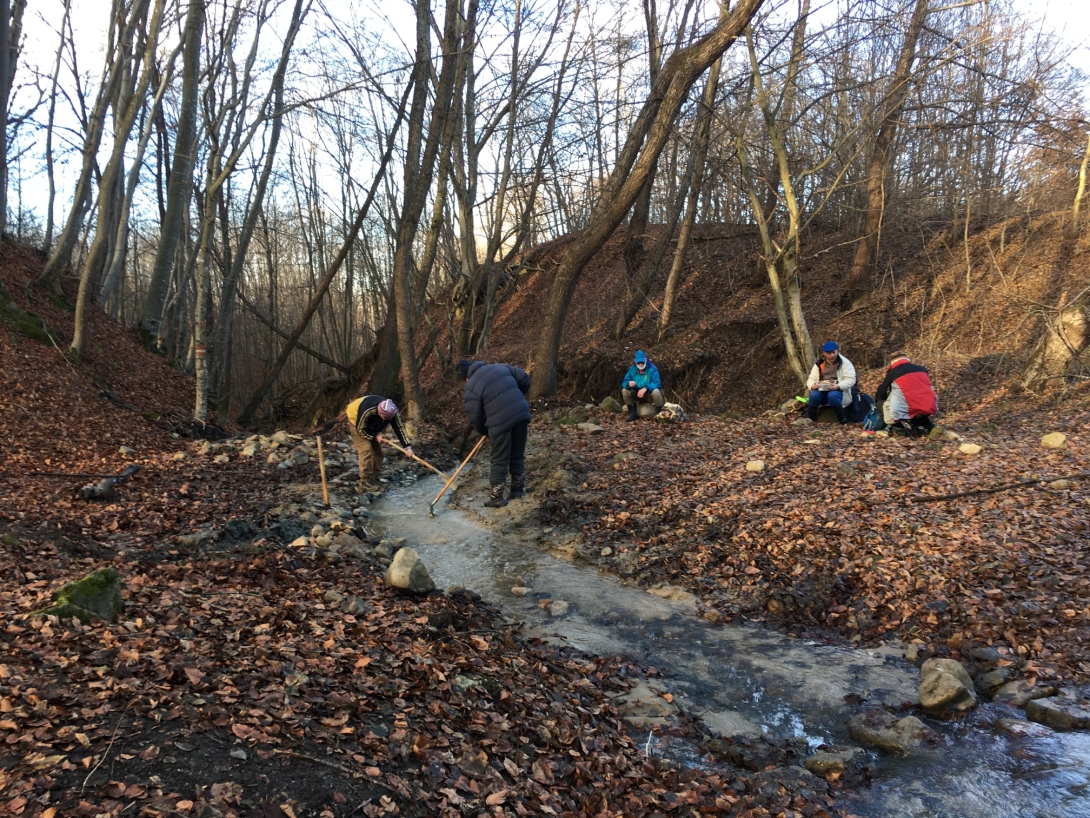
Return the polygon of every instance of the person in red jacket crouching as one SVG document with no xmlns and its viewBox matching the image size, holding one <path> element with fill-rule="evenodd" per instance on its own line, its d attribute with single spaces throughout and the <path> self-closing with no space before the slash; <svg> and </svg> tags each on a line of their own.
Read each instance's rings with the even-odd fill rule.
<svg viewBox="0 0 1090 818">
<path fill-rule="evenodd" d="M 875 392 L 875 398 L 882 406 L 883 417 L 891 433 L 898 434 L 926 434 L 935 426 L 931 419 L 938 411 L 938 401 L 927 369 L 915 363 L 904 353 L 896 353 L 892 358 L 884 380 Z"/>
</svg>

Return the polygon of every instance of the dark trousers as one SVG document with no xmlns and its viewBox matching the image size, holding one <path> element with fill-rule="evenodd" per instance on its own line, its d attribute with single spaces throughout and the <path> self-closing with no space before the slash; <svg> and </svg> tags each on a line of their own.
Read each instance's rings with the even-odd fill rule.
<svg viewBox="0 0 1090 818">
<path fill-rule="evenodd" d="M 518 423 L 510 430 L 490 437 L 491 459 L 489 481 L 491 485 L 500 485 L 506 483 L 508 473 L 517 476 L 525 475 L 525 450 L 528 433 L 528 421 L 523 421 Z"/>
</svg>

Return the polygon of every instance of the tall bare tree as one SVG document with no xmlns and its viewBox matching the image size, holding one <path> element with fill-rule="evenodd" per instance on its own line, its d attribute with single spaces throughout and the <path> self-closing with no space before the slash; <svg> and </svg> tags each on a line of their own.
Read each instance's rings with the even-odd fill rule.
<svg viewBox="0 0 1090 818">
<path fill-rule="evenodd" d="M 585 265 L 623 219 L 654 167 L 693 84 L 735 40 L 761 5 L 762 0 L 742 0 L 726 18 L 721 19 L 711 31 L 692 45 L 676 50 L 664 64 L 635 122 L 626 137 L 624 146 L 582 233 L 566 250 L 559 264 L 534 349 L 532 398 L 554 394 L 557 382 L 557 361 L 562 330 L 571 298 Z"/>
</svg>

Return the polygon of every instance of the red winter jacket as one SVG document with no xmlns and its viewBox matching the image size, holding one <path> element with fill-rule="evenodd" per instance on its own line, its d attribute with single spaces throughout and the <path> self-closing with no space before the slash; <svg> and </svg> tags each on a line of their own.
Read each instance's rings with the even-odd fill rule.
<svg viewBox="0 0 1090 818">
<path fill-rule="evenodd" d="M 937 397 L 931 383 L 928 371 L 922 366 L 910 362 L 905 359 L 898 359 L 904 362 L 891 366 L 874 396 L 877 401 L 887 400 L 894 382 L 900 388 L 908 404 L 910 418 L 935 415 L 937 411 Z"/>
</svg>

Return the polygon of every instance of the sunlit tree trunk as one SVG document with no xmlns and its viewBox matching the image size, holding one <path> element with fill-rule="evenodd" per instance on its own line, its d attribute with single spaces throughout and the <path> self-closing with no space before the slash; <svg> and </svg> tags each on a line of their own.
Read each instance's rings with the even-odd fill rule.
<svg viewBox="0 0 1090 818">
<path fill-rule="evenodd" d="M 563 327 L 572 295 L 586 264 L 608 238 L 626 214 L 652 171 L 694 82 L 735 40 L 761 5 L 762 0 L 742 0 L 731 14 L 693 45 L 677 50 L 665 63 L 648 98 L 625 140 L 624 147 L 582 234 L 568 246 L 558 266 L 534 349 L 531 397 L 537 398 L 555 394 L 557 380 L 557 361 Z"/>
<path fill-rule="evenodd" d="M 870 155 L 867 174 L 867 206 L 863 234 L 859 239 L 848 280 L 849 302 L 854 303 L 871 292 L 872 269 L 886 203 L 888 178 L 892 161 L 892 152 L 901 116 L 908 93 L 917 46 L 928 12 L 928 0 L 917 0 L 886 97 L 886 104 Z"/>
</svg>

